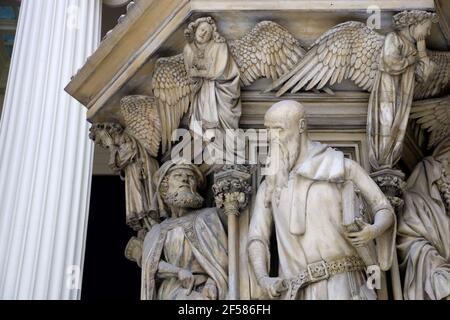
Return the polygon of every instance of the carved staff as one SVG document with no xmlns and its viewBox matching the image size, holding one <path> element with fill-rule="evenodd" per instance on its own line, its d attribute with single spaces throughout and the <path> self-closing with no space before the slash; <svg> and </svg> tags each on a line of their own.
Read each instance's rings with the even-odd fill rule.
<svg viewBox="0 0 450 320">
<path fill-rule="evenodd" d="M 404 181 L 404 174 L 400 170 L 388 169 L 385 169 L 378 171 L 371 174 L 372 179 L 374 180 L 389 200 L 398 217 L 398 212 L 403 208 L 403 201 L 402 197 L 406 184 Z M 392 266 L 390 271 L 393 296 L 395 300 L 403 300 L 402 288 L 397 255 L 397 250 L 394 250 L 394 254 Z"/>
<path fill-rule="evenodd" d="M 248 197 L 251 191 L 251 188 L 248 182 L 251 177 L 246 166 L 225 166 L 221 171 L 215 174 L 213 189 L 215 196 L 216 207 L 223 209 L 228 221 L 228 268 L 229 300 L 239 300 L 239 220 L 240 210 L 244 209 L 248 203 Z"/>
</svg>

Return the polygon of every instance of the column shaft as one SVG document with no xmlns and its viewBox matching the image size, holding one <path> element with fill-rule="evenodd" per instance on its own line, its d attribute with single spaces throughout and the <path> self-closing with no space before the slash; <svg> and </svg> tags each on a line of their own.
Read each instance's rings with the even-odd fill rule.
<svg viewBox="0 0 450 320">
<path fill-rule="evenodd" d="M 100 39 L 101 0 L 22 0 L 17 31 L 0 128 L 0 299 L 74 299 L 79 298 L 82 272 L 90 191 L 93 151 L 93 146 L 88 137 L 89 126 L 86 120 L 86 110 L 63 90 L 65 86 L 76 71 L 96 48 Z"/>
</svg>

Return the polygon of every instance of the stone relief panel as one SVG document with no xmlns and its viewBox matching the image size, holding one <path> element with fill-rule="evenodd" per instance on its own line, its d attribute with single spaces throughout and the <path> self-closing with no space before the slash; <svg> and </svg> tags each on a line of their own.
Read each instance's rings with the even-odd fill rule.
<svg viewBox="0 0 450 320">
<path fill-rule="evenodd" d="M 411 176 L 405 189 L 404 174 L 395 166 L 402 154 L 407 123 L 411 117 L 425 131 L 429 131 L 429 148 L 449 138 L 447 97 L 435 98 L 446 92 L 450 78 L 450 57 L 449 53 L 427 50 L 425 41 L 438 16 L 424 11 L 405 11 L 393 16 L 394 31 L 383 36 L 360 22 L 350 21 L 338 25 L 326 32 L 306 52 L 285 27 L 271 21 L 258 22 L 251 31 L 236 40 L 225 40 L 212 17 L 202 17 L 190 22 L 185 30 L 186 43 L 182 54 L 157 60 L 151 84 L 153 96 L 129 95 L 120 100 L 121 123 L 101 123 L 93 125 L 90 138 L 110 151 L 110 167 L 124 179 L 126 188 L 126 221 L 137 233 L 126 247 L 126 257 L 142 267 L 142 299 L 239 299 L 242 292 L 249 298 L 292 299 L 378 299 L 381 294 L 366 284 L 373 266 L 392 275 L 394 291 L 408 299 L 440 299 L 448 297 L 450 279 L 447 275 L 449 232 L 436 225 L 436 235 L 444 242 L 424 249 L 415 244 L 430 240 L 415 229 L 422 221 L 409 225 L 408 215 L 420 216 L 409 194 L 416 190 L 413 184 L 428 178 L 423 160 Z M 278 89 L 277 96 L 290 92 L 314 90 L 334 95 L 331 86 L 348 79 L 369 93 L 365 149 L 369 151 L 361 157 L 350 150 L 347 154 L 310 139 L 305 111 L 299 102 L 285 100 L 274 104 L 265 115 L 264 124 L 270 131 L 268 169 L 275 168 L 256 189 L 248 186 L 255 173 L 250 166 L 214 166 L 166 160 L 174 147 L 173 134 L 186 118 L 189 133 L 201 137 L 201 151 L 211 147 L 235 153 L 236 148 L 217 139 L 219 134 L 237 135 L 241 113 L 241 90 L 260 78 L 268 78 L 274 82 L 266 88 L 266 93 Z M 430 182 L 444 205 L 429 210 L 444 221 L 447 216 L 446 159 L 433 161 L 433 172 L 439 172 L 437 180 Z M 406 282 L 400 284 L 395 246 L 397 212 L 403 212 L 399 217 L 398 247 Z M 276 235 L 278 270 L 269 270 L 272 232 Z M 201 196 L 199 188 L 208 179 L 214 179 L 214 185 Z M 248 270 L 248 279 L 239 280 L 243 263 Z M 425 263 L 424 275 L 417 274 L 417 263 Z M 204 199 L 206 194 L 215 201 L 207 208 Z M 431 261 L 431 255 L 441 257 L 435 266 Z M 255 280 L 257 288 L 249 289 L 251 279 Z M 246 209 L 252 211 L 241 220 L 240 216 Z M 422 100 L 412 108 L 414 98 Z"/>
</svg>

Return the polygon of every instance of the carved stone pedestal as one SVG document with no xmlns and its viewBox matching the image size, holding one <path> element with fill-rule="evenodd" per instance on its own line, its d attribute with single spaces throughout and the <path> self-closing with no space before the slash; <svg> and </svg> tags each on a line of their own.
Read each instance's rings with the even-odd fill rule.
<svg viewBox="0 0 450 320">
<path fill-rule="evenodd" d="M 213 191 L 215 195 L 216 206 L 223 209 L 228 219 L 228 254 L 229 300 L 239 300 L 239 236 L 238 232 L 239 228 L 239 218 L 240 210 L 244 209 L 247 205 L 249 196 L 251 192 L 251 187 L 248 182 L 251 178 L 251 174 L 246 166 L 224 166 L 221 171 L 215 174 L 214 179 Z"/>
</svg>

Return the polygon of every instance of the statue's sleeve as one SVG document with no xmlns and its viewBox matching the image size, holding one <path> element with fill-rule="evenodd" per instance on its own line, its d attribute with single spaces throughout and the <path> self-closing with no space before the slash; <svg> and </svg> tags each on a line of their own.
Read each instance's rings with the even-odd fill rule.
<svg viewBox="0 0 450 320">
<path fill-rule="evenodd" d="M 442 245 L 449 247 L 448 243 L 441 243 L 435 238 L 445 240 L 445 236 L 441 237 L 438 224 L 445 226 L 445 219 L 439 217 L 433 212 L 433 199 L 430 201 L 425 200 L 423 196 L 419 194 L 406 192 L 404 197 L 405 205 L 403 211 L 399 217 L 398 238 L 397 242 L 398 246 L 399 257 L 404 267 L 404 297 L 408 300 L 441 299 L 445 298 L 450 295 L 450 264 L 437 249 L 437 245 L 442 250 Z M 428 182 L 422 181 L 424 185 Z"/>
<path fill-rule="evenodd" d="M 262 243 L 265 247 L 268 254 L 269 252 L 269 248 L 270 236 L 272 228 L 273 220 L 271 208 L 266 208 L 264 203 L 264 199 L 265 195 L 266 185 L 265 180 L 258 189 L 254 208 L 252 212 L 248 236 L 248 246 L 254 241 L 258 241 Z"/>
<path fill-rule="evenodd" d="M 354 161 L 349 159 L 345 159 L 345 174 L 346 180 L 351 180 L 360 191 L 365 200 L 368 204 L 372 210 L 374 214 L 378 211 L 384 209 L 393 210 L 388 200 L 378 186 L 369 175 L 359 164 Z"/>
<path fill-rule="evenodd" d="M 186 44 L 183 51 L 183 58 L 186 71 L 189 77 L 191 76 L 190 73 L 193 63 L 193 52 L 190 44 Z"/>
<path fill-rule="evenodd" d="M 378 215 L 388 215 L 386 220 L 390 223 L 390 227 L 385 230 L 376 240 L 376 244 L 378 259 L 380 266 L 383 271 L 387 270 L 391 267 L 394 255 L 395 245 L 396 215 L 387 198 L 365 170 L 360 165 L 354 161 L 349 159 L 345 159 L 345 179 L 353 182 L 368 205 L 376 221 Z"/>
<path fill-rule="evenodd" d="M 384 71 L 388 73 L 393 75 L 397 75 L 401 74 L 406 71 L 408 67 L 415 63 L 415 58 L 406 56 L 402 52 L 402 41 L 397 34 L 394 33 L 394 32 L 387 35 L 385 41 L 382 53 L 382 59 L 383 67 Z"/>
<path fill-rule="evenodd" d="M 213 46 L 214 46 L 210 53 L 212 54 L 211 63 L 208 68 L 205 78 L 209 80 L 216 80 L 222 77 L 226 71 L 228 67 L 229 63 L 229 59 L 233 59 L 232 58 L 229 53 L 228 47 L 226 43 L 214 43 Z"/>
<path fill-rule="evenodd" d="M 123 144 L 119 146 L 116 156 L 115 160 L 115 164 L 119 169 L 123 169 L 126 167 L 136 158 L 137 154 L 137 147 L 133 140 Z"/>
</svg>

